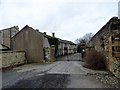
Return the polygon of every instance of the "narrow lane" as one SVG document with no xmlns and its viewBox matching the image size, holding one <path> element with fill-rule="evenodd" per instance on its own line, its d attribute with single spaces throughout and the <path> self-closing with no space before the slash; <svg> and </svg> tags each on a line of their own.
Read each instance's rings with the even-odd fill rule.
<svg viewBox="0 0 120 90">
<path fill-rule="evenodd" d="M 96 80 L 95 75 L 90 75 L 97 72 L 98 71 L 92 71 L 88 69 L 83 68 L 82 65 L 83 62 L 79 61 L 76 61 L 76 60 L 80 59 L 79 54 L 75 54 L 68 57 L 71 57 L 72 61 L 65 61 L 68 59 L 65 57 L 66 58 L 62 57 L 62 60 L 64 61 L 57 61 L 51 64 L 46 64 L 42 65 L 36 64 L 24 65 L 13 69 L 5 72 L 3 72 L 3 88 L 103 88 L 107 87 L 107 86 L 100 82 Z M 87 74 L 90 73 L 92 74 Z M 73 61 L 74 59 L 75 61 Z"/>
</svg>

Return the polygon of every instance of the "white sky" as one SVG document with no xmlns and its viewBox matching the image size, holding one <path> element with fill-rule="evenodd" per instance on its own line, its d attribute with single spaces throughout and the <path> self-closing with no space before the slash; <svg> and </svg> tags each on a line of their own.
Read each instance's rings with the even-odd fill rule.
<svg viewBox="0 0 120 90">
<path fill-rule="evenodd" d="M 39 29 L 40 32 L 47 32 L 48 35 L 51 35 L 52 32 L 55 32 L 55 36 L 62 39 L 73 41 L 76 39 L 81 37 L 87 33 L 91 32 L 95 34 L 100 28 L 108 22 L 110 18 L 114 16 L 118 16 L 118 1 L 120 0 L 0 0 L 0 30 L 6 28 L 12 27 L 13 26 L 18 25 L 21 30 L 25 25 L 28 25 L 34 28 L 35 29 Z"/>
</svg>

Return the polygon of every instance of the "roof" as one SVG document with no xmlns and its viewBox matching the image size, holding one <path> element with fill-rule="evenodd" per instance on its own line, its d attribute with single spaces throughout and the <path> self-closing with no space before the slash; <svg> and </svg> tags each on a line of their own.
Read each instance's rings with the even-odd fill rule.
<svg viewBox="0 0 120 90">
<path fill-rule="evenodd" d="M 26 30 L 26 28 L 30 28 L 34 31 L 36 31 L 41 34 L 43 34 L 36 29 L 33 29 L 33 28 L 27 25 L 25 26 L 17 33 L 15 33 L 17 34 L 12 37 L 14 37 L 18 35 L 18 34 L 24 30 Z"/>
<path fill-rule="evenodd" d="M 71 41 L 65 40 L 63 40 L 58 38 L 60 42 L 69 44 L 76 45 L 76 44 Z"/>
<path fill-rule="evenodd" d="M 117 18 L 119 17 L 112 17 L 100 30 L 92 37 L 90 41 L 97 35 L 99 34 L 97 33 L 100 33 L 103 29 L 107 27 L 107 25 L 111 24 L 112 23 L 117 21 L 120 25 L 120 19 Z"/>
<path fill-rule="evenodd" d="M 30 28 L 35 31 L 39 31 L 37 32 L 41 34 L 45 37 L 48 38 L 54 38 L 59 40 L 59 42 L 68 43 L 73 45 L 77 45 L 76 44 L 70 41 L 59 39 L 61 38 L 52 37 L 54 36 L 46 35 L 47 34 L 40 32 L 37 28 L 36 30 L 31 27 L 27 25 L 24 27 L 15 35 L 13 37 L 17 36 L 18 34 L 24 30 L 26 29 L 24 28 Z"/>
<path fill-rule="evenodd" d="M 7 28 L 0 30 L 0 31 L 9 30 L 7 29 L 15 28 L 17 30 L 18 29 L 19 31 L 19 27 L 18 26 L 15 26 Z"/>
<path fill-rule="evenodd" d="M 0 49 L 8 49 L 10 48 L 2 44 L 0 44 Z"/>
</svg>

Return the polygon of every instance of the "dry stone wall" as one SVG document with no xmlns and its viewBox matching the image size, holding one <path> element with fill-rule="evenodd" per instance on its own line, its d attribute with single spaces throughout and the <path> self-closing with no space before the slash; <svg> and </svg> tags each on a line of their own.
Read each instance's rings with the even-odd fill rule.
<svg viewBox="0 0 120 90">
<path fill-rule="evenodd" d="M 25 63 L 25 52 L 17 52 L 7 51 L 3 51 L 5 52 L 0 52 L 0 68 L 4 68 L 13 66 L 23 64 Z"/>
</svg>

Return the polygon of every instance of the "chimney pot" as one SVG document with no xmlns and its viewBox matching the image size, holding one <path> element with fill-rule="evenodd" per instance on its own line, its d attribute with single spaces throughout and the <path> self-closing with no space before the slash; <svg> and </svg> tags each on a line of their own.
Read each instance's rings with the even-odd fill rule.
<svg viewBox="0 0 120 90">
<path fill-rule="evenodd" d="M 36 31 L 39 31 L 39 29 L 36 29 Z"/>
<path fill-rule="evenodd" d="M 46 32 L 43 33 L 46 35 Z"/>
<path fill-rule="evenodd" d="M 52 33 L 52 36 L 55 37 L 55 33 Z"/>
</svg>

